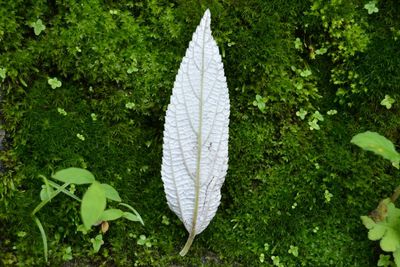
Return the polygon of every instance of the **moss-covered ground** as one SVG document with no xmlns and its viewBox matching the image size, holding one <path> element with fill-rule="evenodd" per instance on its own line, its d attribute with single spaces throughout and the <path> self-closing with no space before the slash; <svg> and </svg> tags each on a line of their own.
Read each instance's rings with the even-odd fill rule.
<svg viewBox="0 0 400 267">
<path fill-rule="evenodd" d="M 122 199 L 136 208 L 143 217 L 146 226 L 124 220 L 111 222 L 109 231 L 104 235 L 104 244 L 98 253 L 94 253 L 90 239 L 97 235 L 96 230 L 84 235 L 76 229 L 81 224 L 78 204 L 65 197 L 58 197 L 38 213 L 49 238 L 49 266 L 375 266 L 381 252 L 377 243 L 370 241 L 359 217 L 375 208 L 380 199 L 389 196 L 399 181 L 399 172 L 386 161 L 349 143 L 353 135 L 366 130 L 377 131 L 400 145 L 400 5 L 397 0 L 376 1 L 376 10 L 370 15 L 364 5 L 370 1 L 275 0 L 185 1 L 133 1 L 13 0 L 0 4 L 0 77 L 2 126 L 6 132 L 5 149 L 0 155 L 5 168 L 0 179 L 0 266 L 45 266 L 40 233 L 29 214 L 40 201 L 41 174 L 49 177 L 53 171 L 72 166 L 86 168 L 93 172 L 98 180 L 111 184 L 119 191 Z M 230 93 L 231 107 L 228 174 L 222 190 L 222 200 L 217 214 L 207 229 L 197 237 L 188 255 L 182 258 L 177 254 L 186 241 L 187 233 L 182 224 L 167 206 L 160 174 L 163 122 L 176 73 L 192 34 L 206 7 L 211 9 L 213 34 L 221 50 Z M 396 101 L 390 110 L 379 103 L 388 95 Z M 48 82 L 49 78 L 57 78 L 63 85 L 53 90 Z M 142 234 L 146 237 L 147 245 L 137 242 Z M 325 120 L 315 120 L 317 110 Z M 303 110 L 308 112 L 303 120 L 300 116 Z M 84 188 L 76 186 L 77 194 Z"/>
</svg>

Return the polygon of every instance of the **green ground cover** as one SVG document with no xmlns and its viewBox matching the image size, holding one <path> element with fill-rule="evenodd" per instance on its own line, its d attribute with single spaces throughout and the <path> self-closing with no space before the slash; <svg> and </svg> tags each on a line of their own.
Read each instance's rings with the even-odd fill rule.
<svg viewBox="0 0 400 267">
<path fill-rule="evenodd" d="M 5 149 L 0 155 L 5 169 L 1 175 L 0 192 L 0 266 L 45 266 L 40 233 L 29 214 L 38 203 L 42 181 L 38 174 L 49 176 L 54 171 L 71 166 L 89 169 L 100 182 L 108 183 L 117 189 L 122 199 L 136 208 L 145 222 L 145 226 L 124 220 L 112 222 L 99 252 L 95 254 L 90 240 L 98 234 L 95 230 L 84 235 L 76 229 L 81 224 L 78 204 L 65 197 L 55 199 L 37 214 L 48 234 L 50 266 L 375 266 L 381 252 L 377 243 L 370 241 L 359 217 L 376 208 L 380 199 L 389 196 L 399 181 L 399 172 L 386 161 L 349 144 L 355 134 L 368 130 L 380 132 L 396 144 L 400 143 L 400 5 L 397 0 L 377 1 L 284 1 L 278 0 L 182 1 L 103 1 L 99 0 L 77 1 L 67 0 L 33 1 L 14 0 L 0 5 L 0 76 L 2 127 L 6 132 Z M 192 34 L 206 7 L 211 9 L 213 34 L 221 50 L 230 93 L 231 108 L 228 176 L 222 190 L 221 206 L 209 227 L 197 237 L 188 255 L 182 258 L 178 253 L 186 241 L 187 233 L 179 219 L 168 209 L 160 174 L 164 116 L 178 68 Z M 381 103 L 386 94 L 395 100 L 390 109 Z"/>
</svg>

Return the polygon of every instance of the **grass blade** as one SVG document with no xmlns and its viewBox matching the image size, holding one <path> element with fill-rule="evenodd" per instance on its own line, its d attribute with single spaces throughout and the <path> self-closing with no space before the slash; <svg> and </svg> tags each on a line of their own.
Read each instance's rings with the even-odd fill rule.
<svg viewBox="0 0 400 267">
<path fill-rule="evenodd" d="M 48 260 L 48 252 L 47 237 L 43 227 L 38 217 L 34 216 L 33 217 L 33 218 L 40 231 L 42 239 L 44 252 L 45 261 L 47 262 Z"/>
</svg>

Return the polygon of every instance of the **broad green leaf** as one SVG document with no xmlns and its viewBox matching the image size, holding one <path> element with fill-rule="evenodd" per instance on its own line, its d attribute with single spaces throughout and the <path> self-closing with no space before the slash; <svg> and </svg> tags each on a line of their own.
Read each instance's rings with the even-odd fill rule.
<svg viewBox="0 0 400 267">
<path fill-rule="evenodd" d="M 91 226 L 99 221 L 105 209 L 106 205 L 106 200 L 105 193 L 103 188 L 99 182 L 95 181 L 88 189 L 84 195 L 82 199 L 81 208 L 81 214 L 82 220 L 86 228 L 90 229 Z"/>
<path fill-rule="evenodd" d="M 111 186 L 107 184 L 103 183 L 104 184 L 101 184 L 105 193 L 106 198 L 112 200 L 119 202 L 121 201 L 121 199 L 117 191 Z"/>
<path fill-rule="evenodd" d="M 373 219 L 367 216 L 361 216 L 361 218 L 362 222 L 367 229 L 373 229 L 371 228 L 375 227 L 376 224 Z"/>
<path fill-rule="evenodd" d="M 131 206 L 125 203 L 119 203 L 119 205 L 129 208 L 136 216 L 138 219 L 139 217 L 139 221 L 143 226 L 144 224 L 144 223 L 139 213 Z"/>
<path fill-rule="evenodd" d="M 64 169 L 57 172 L 52 176 L 55 179 L 66 183 L 77 184 L 77 185 L 93 183 L 95 179 L 92 173 L 87 170 L 79 168 L 72 167 L 70 168 Z"/>
<path fill-rule="evenodd" d="M 40 198 L 42 201 L 49 200 L 50 200 L 51 195 L 55 192 L 54 191 L 50 186 L 46 186 L 45 184 L 41 186 L 43 187 L 42 188 L 40 192 Z"/>
<path fill-rule="evenodd" d="M 368 234 L 368 238 L 371 240 L 377 240 L 381 239 L 384 235 L 386 231 L 387 230 L 385 226 L 377 224 L 372 229 L 371 228 Z"/>
<path fill-rule="evenodd" d="M 397 251 L 395 250 L 400 249 L 400 237 L 399 232 L 392 228 L 388 229 L 387 230 L 387 231 L 380 243 L 380 245 L 383 251 L 390 252 Z"/>
<path fill-rule="evenodd" d="M 118 219 L 124 216 L 124 212 L 122 210 L 116 209 L 108 209 L 104 211 L 100 218 L 101 221 L 109 221 Z"/>
<path fill-rule="evenodd" d="M 371 151 L 393 162 L 396 162 L 400 160 L 400 154 L 396 151 L 394 146 L 392 142 L 385 137 L 375 132 L 368 131 L 363 133 L 358 134 L 352 138 L 351 142 L 356 145 L 367 151 Z"/>
<path fill-rule="evenodd" d="M 140 218 L 134 214 L 130 212 L 123 212 L 123 217 L 131 221 L 136 221 L 141 222 L 141 218 Z"/>
</svg>

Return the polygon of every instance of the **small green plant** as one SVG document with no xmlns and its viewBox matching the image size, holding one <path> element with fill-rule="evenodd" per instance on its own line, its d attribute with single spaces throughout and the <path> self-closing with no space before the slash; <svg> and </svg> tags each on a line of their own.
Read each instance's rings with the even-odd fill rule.
<svg viewBox="0 0 400 267">
<path fill-rule="evenodd" d="M 253 106 L 257 106 L 258 107 L 260 111 L 264 113 L 265 111 L 267 99 L 266 97 L 263 97 L 257 94 L 256 96 L 256 100 L 253 101 Z"/>
<path fill-rule="evenodd" d="M 378 13 L 379 11 L 380 10 L 376 7 L 377 1 L 372 1 L 368 2 L 368 3 L 364 5 L 364 9 L 366 9 L 367 10 L 369 15 L 373 14 L 374 13 Z"/>
<path fill-rule="evenodd" d="M 361 219 L 365 227 L 369 230 L 368 234 L 368 238 L 375 241 L 380 240 L 380 246 L 383 251 L 388 252 L 392 252 L 394 258 L 395 266 L 400 267 L 400 209 L 396 208 L 394 204 L 400 194 L 400 186 L 398 186 L 391 197 L 382 200 L 376 209 L 371 212 L 369 216 L 361 216 Z M 399 168 L 400 154 L 396 151 L 393 143 L 383 136 L 375 132 L 368 131 L 363 133 L 358 134 L 352 138 L 351 142 L 365 150 L 373 152 L 391 161 L 394 167 Z M 386 260 L 385 264 L 380 258 L 380 266 L 389 266 Z"/>
<path fill-rule="evenodd" d="M 64 183 L 61 185 L 52 180 L 40 175 L 44 182 L 40 195 L 41 203 L 35 208 L 31 214 L 40 231 L 42 238 L 44 251 L 44 255 L 46 262 L 48 259 L 48 254 L 47 237 L 42 224 L 36 214 L 48 203 L 60 193 L 62 193 L 81 203 L 80 212 L 83 224 L 77 229 L 85 234 L 95 225 L 101 225 L 101 232 L 104 233 L 109 229 L 108 221 L 124 218 L 133 221 L 137 221 L 144 225 L 142 218 L 134 208 L 127 204 L 122 202 L 118 192 L 110 185 L 96 181 L 94 175 L 87 170 L 73 167 L 61 170 L 52 175 L 53 179 Z M 84 185 L 89 184 L 88 188 L 81 199 L 74 194 L 75 185 Z M 91 240 L 95 252 L 98 252 L 103 242 L 103 236 L 100 234 Z M 106 209 L 107 204 L 107 200 L 112 201 L 119 202 L 118 204 L 130 210 L 126 211 L 114 208 Z M 73 190 L 66 190 L 70 186 Z"/>
<path fill-rule="evenodd" d="M 62 82 L 60 81 L 55 77 L 56 78 L 49 78 L 48 80 L 48 84 L 50 85 L 52 89 L 54 89 L 58 88 L 62 86 Z"/>
<path fill-rule="evenodd" d="M 289 248 L 288 253 L 294 255 L 292 256 L 298 257 L 299 253 L 298 251 L 298 247 L 296 246 L 290 245 L 290 250 Z"/>
<path fill-rule="evenodd" d="M 29 26 L 31 26 L 34 30 L 34 32 L 36 36 L 40 35 L 40 33 L 46 29 L 46 27 L 43 23 L 41 19 L 38 19 L 38 20 L 29 24 Z"/>
<path fill-rule="evenodd" d="M 388 109 L 392 109 L 391 108 L 395 101 L 391 96 L 387 95 L 385 95 L 385 97 L 381 102 L 380 104 L 383 106 L 384 106 Z"/>
</svg>

